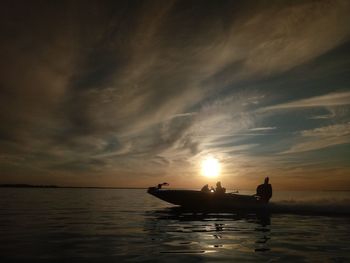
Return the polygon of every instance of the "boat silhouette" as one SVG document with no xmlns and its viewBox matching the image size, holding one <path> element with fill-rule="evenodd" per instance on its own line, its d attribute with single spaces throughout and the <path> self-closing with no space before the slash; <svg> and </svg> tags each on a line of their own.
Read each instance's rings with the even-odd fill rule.
<svg viewBox="0 0 350 263">
<path fill-rule="evenodd" d="M 223 193 L 207 192 L 192 190 L 183 190 L 163 189 L 156 187 L 149 187 L 147 191 L 150 194 L 166 202 L 186 208 L 202 210 L 233 210 L 231 209 L 240 210 L 264 210 L 268 208 L 268 203 L 263 201 L 257 196 L 243 195 L 235 193 Z"/>
</svg>

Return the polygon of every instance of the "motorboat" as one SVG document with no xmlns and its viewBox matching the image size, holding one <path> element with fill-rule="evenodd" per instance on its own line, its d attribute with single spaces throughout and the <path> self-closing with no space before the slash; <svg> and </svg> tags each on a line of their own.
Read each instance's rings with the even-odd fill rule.
<svg viewBox="0 0 350 263">
<path fill-rule="evenodd" d="M 266 209 L 268 205 L 268 202 L 262 201 L 259 196 L 253 195 L 245 195 L 234 193 L 226 193 L 206 192 L 194 190 L 183 190 L 163 189 L 160 187 L 150 187 L 147 192 L 152 195 L 166 202 L 186 208 L 207 209 L 226 209 L 233 210 L 231 209 L 243 210 L 253 210 Z"/>
</svg>

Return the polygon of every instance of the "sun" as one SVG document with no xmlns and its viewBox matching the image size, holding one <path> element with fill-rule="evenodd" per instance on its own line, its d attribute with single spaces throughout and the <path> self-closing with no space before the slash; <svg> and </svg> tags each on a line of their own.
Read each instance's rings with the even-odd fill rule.
<svg viewBox="0 0 350 263">
<path fill-rule="evenodd" d="M 213 157 L 208 157 L 202 161 L 201 166 L 202 175 L 208 177 L 212 178 L 218 176 L 220 172 L 220 165 L 219 160 Z"/>
</svg>

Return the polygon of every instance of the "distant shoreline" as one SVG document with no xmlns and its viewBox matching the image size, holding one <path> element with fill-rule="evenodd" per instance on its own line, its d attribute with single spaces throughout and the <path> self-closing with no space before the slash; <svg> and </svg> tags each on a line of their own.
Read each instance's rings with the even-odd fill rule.
<svg viewBox="0 0 350 263">
<path fill-rule="evenodd" d="M 148 189 L 144 187 L 93 187 L 75 186 L 66 186 L 48 185 L 39 185 L 21 184 L 0 184 L 0 188 L 78 188 L 97 189 Z"/>
</svg>

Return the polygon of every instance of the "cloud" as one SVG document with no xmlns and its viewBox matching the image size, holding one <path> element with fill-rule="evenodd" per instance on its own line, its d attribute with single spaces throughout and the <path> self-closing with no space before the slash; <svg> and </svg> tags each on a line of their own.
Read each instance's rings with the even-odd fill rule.
<svg viewBox="0 0 350 263">
<path fill-rule="evenodd" d="M 312 151 L 329 147 L 337 145 L 346 144 L 350 143 L 350 123 L 343 124 L 339 124 L 327 126 L 322 127 L 310 130 L 305 130 L 300 133 L 301 137 L 301 142 L 298 142 L 294 145 L 288 150 L 282 153 L 285 154 Z"/>
<path fill-rule="evenodd" d="M 257 128 L 252 128 L 248 130 L 250 131 L 267 131 L 274 130 L 277 128 L 275 127 L 255 127 Z"/>
<path fill-rule="evenodd" d="M 319 120 L 326 119 L 330 119 L 335 117 L 335 114 L 333 113 L 330 114 L 320 115 L 310 117 L 309 119 Z"/>
<path fill-rule="evenodd" d="M 313 1 L 282 3 L 259 1 L 253 4 L 231 1 L 207 2 L 199 5 L 184 1 L 151 1 L 143 2 L 118 1 L 102 3 L 65 2 L 53 4 L 24 3 L 20 5 L 10 2 L 3 4 L 0 13 L 1 58 L 0 66 L 0 165 L 11 160 L 21 160 L 21 165 L 51 172 L 58 171 L 131 171 L 136 175 L 140 170 L 151 175 L 157 168 L 180 162 L 184 165 L 173 168 L 174 174 L 183 168 L 188 170 L 193 160 L 211 152 L 223 153 L 222 158 L 230 157 L 230 152 L 239 152 L 239 146 L 253 151 L 255 143 L 245 141 L 247 136 L 254 137 L 251 131 L 266 132 L 276 129 L 275 124 L 256 123 L 259 116 L 250 111 L 269 98 L 261 88 L 261 83 L 311 61 L 348 41 L 350 34 L 349 1 Z M 298 100 L 265 108 L 271 110 L 287 108 L 344 105 L 349 104 L 350 92 L 339 92 L 302 100 Z"/>
<path fill-rule="evenodd" d="M 279 104 L 272 106 L 262 108 L 260 111 L 268 111 L 284 109 L 304 108 L 317 107 L 329 107 L 334 106 L 349 105 L 350 103 L 350 91 L 346 91 L 342 92 L 334 92 L 319 96 L 317 96 L 305 99 L 298 100 L 290 102 Z"/>
</svg>

